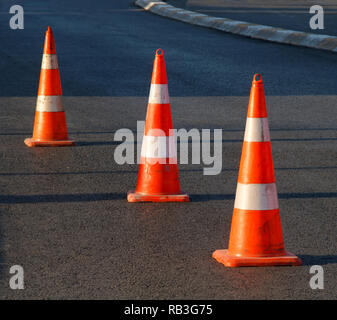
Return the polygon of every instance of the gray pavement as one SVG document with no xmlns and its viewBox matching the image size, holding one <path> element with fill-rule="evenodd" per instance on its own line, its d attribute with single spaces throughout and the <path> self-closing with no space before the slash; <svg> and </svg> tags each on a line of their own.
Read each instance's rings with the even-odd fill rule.
<svg viewBox="0 0 337 320">
<path fill-rule="evenodd" d="M 168 0 L 166 2 L 175 6 L 202 13 L 212 16 L 223 17 L 241 21 L 277 27 L 316 34 L 337 35 L 337 5 L 336 1 L 330 0 L 323 0 L 318 1 L 314 0 L 297 1 L 287 0 L 275 0 L 271 1 L 255 0 L 245 0 L 241 1 L 229 0 Z M 324 20 L 324 29 L 311 30 L 309 23 L 312 16 L 309 12 L 310 7 L 314 5 L 321 5 L 325 11 Z"/>
<path fill-rule="evenodd" d="M 0 79 L 0 264 L 0 299 L 52 298 L 161 299 L 173 298 L 208 299 L 335 299 L 337 251 L 336 242 L 336 171 L 337 146 L 335 69 L 337 65 L 336 54 L 269 43 L 226 34 L 165 19 L 139 10 L 129 1 L 102 1 L 99 7 L 93 7 L 90 1 L 55 2 L 42 0 L 24 3 L 26 14 L 25 31 L 8 30 L 8 17 L 4 13 L 11 1 L 1 2 L 0 35 L 3 44 L 0 49 L 0 71 L 7 76 Z M 145 118 L 154 51 L 158 47 L 164 48 L 175 128 L 223 128 L 223 170 L 219 176 L 203 176 L 201 165 L 180 165 L 181 188 L 191 195 L 191 203 L 151 204 L 128 204 L 125 193 L 136 185 L 137 165 L 116 165 L 112 155 L 117 144 L 113 140 L 114 132 L 120 128 L 136 129 L 136 121 Z M 305 264 L 300 267 L 226 269 L 210 257 L 213 250 L 227 247 L 250 85 L 254 72 L 262 72 L 266 91 L 274 160 L 286 248 L 300 256 Z M 44 32 L 49 23 L 54 29 L 64 92 L 69 134 L 78 141 L 78 147 L 54 149 L 28 149 L 22 141 L 31 135 Z M 9 267 L 14 264 L 23 265 L 25 272 L 25 290 L 13 291 L 8 288 Z M 309 287 L 309 267 L 314 264 L 322 265 L 325 272 L 325 290 L 314 290 Z"/>
</svg>

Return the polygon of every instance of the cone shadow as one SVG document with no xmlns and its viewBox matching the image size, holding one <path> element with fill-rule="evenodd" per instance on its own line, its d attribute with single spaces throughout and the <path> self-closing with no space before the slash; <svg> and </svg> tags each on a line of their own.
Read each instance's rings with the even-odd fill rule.
<svg viewBox="0 0 337 320">
<path fill-rule="evenodd" d="M 200 202 L 213 201 L 230 200 L 234 200 L 235 198 L 235 194 L 191 194 L 190 197 L 190 202 Z"/>
<path fill-rule="evenodd" d="M 83 142 L 78 142 L 76 143 L 77 147 L 94 146 L 104 146 L 117 145 L 122 143 L 119 141 L 81 141 Z"/>
<path fill-rule="evenodd" d="M 298 257 L 302 260 L 302 264 L 303 266 L 322 265 L 333 264 L 337 264 L 337 255 L 298 255 Z"/>
<path fill-rule="evenodd" d="M 0 203 L 12 204 L 29 203 L 41 203 L 62 202 L 62 203 L 69 202 L 89 202 L 94 201 L 115 200 L 119 200 L 123 199 L 126 200 L 126 193 L 121 194 L 117 193 L 95 193 L 91 194 L 77 194 L 43 195 L 0 195 Z"/>
</svg>

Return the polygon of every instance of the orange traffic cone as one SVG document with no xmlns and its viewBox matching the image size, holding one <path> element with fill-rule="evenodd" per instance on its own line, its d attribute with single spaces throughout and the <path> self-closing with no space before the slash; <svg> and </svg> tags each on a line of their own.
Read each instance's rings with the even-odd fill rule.
<svg viewBox="0 0 337 320">
<path fill-rule="evenodd" d="M 244 139 L 239 174 L 228 250 L 218 250 L 213 253 L 213 258 L 228 267 L 251 266 L 296 265 L 301 265 L 301 259 L 289 252 L 285 251 L 279 209 L 278 199 L 275 181 L 269 130 L 262 76 L 255 74 L 251 91 Z"/>
<path fill-rule="evenodd" d="M 146 121 L 141 153 L 138 178 L 136 190 L 128 193 L 127 198 L 129 202 L 141 202 L 145 201 L 158 202 L 189 201 L 188 195 L 182 193 L 180 187 L 176 151 L 171 114 L 168 90 L 166 71 L 164 58 L 162 50 L 158 48 L 155 58 L 147 111 Z"/>
<path fill-rule="evenodd" d="M 59 71 L 55 45 L 54 41 L 53 32 L 49 26 L 46 34 L 43 55 L 37 101 L 36 108 L 33 136 L 34 137 L 25 139 L 25 144 L 30 147 L 43 146 L 70 146 L 76 143 L 68 138 L 67 130 L 65 114 L 62 101 L 62 90 Z"/>
</svg>

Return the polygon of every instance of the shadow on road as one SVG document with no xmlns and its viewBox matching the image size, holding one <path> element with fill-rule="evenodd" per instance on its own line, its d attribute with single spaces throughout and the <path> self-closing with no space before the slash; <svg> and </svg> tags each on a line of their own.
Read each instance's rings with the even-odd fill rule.
<svg viewBox="0 0 337 320">
<path fill-rule="evenodd" d="M 190 196 L 190 201 L 193 202 L 202 202 L 216 200 L 234 200 L 235 198 L 235 194 L 193 194 L 191 195 Z"/>
<path fill-rule="evenodd" d="M 100 171 L 90 171 L 68 172 L 61 171 L 59 172 L 20 172 L 0 173 L 0 176 L 35 176 L 70 175 L 75 175 L 98 174 L 134 174 L 138 172 L 136 168 L 135 170 L 122 170 Z M 317 166 L 315 167 L 293 167 L 275 168 L 276 171 L 301 170 L 336 170 L 337 166 L 333 166 L 321 167 Z M 183 169 L 184 165 L 180 165 L 179 172 L 203 172 L 204 168 L 187 169 Z M 222 172 L 238 172 L 240 168 L 222 168 Z"/>
<path fill-rule="evenodd" d="M 319 265 L 336 264 L 337 262 L 337 255 L 299 255 L 299 256 L 302 260 L 304 266 Z"/>
<path fill-rule="evenodd" d="M 118 194 L 120 193 L 94 193 L 92 194 L 71 194 L 49 195 L 0 195 L 0 203 L 12 204 L 27 203 L 38 203 L 59 202 L 85 202 L 96 201 L 113 200 L 117 200 L 126 199 L 126 193 Z"/>
<path fill-rule="evenodd" d="M 283 132 L 283 131 L 287 132 L 298 131 L 337 131 L 337 127 L 318 127 L 316 128 L 271 128 L 268 130 L 279 132 L 277 131 Z M 70 131 L 68 135 L 87 135 L 94 134 L 92 135 L 105 134 L 115 134 L 118 129 L 114 130 L 104 131 L 78 131 L 74 132 Z M 223 132 L 244 132 L 245 128 L 243 127 L 239 129 L 229 129 L 221 128 Z M 30 132 L 28 133 L 0 133 L 0 135 L 29 135 L 32 133 Z M 188 131 L 192 129 L 194 129 L 194 127 L 189 127 L 185 126 L 184 128 Z M 138 132 L 133 128 L 128 128 L 131 129 L 134 133 Z M 143 132 L 140 133 L 143 134 Z"/>
<path fill-rule="evenodd" d="M 329 127 L 325 128 L 270 128 L 271 133 L 272 132 L 282 132 L 303 131 L 337 131 L 337 128 Z M 108 131 L 85 131 L 69 132 L 70 137 L 71 136 L 76 135 L 88 135 L 111 134 L 115 134 L 117 130 L 110 130 Z M 5 132 L 0 132 L 0 136 L 30 136 L 32 132 L 13 132 L 9 133 Z M 226 129 L 222 128 L 223 133 L 224 132 L 243 132 L 244 134 L 245 128 L 243 127 L 240 129 Z M 97 143 L 95 142 L 78 142 L 77 145 L 90 145 L 90 143 Z M 189 127 L 184 128 L 188 131 L 192 129 L 193 129 L 193 127 Z M 120 143 L 119 141 L 111 141 L 111 143 L 113 142 Z M 136 133 L 136 130 L 131 130 L 135 133 Z M 102 141 L 102 143 L 106 143 L 106 141 Z M 96 142 L 99 144 L 100 142 L 101 141 Z M 275 141 L 275 139 L 271 140 Z M 237 141 L 241 141 L 243 140 L 239 140 Z"/>
<path fill-rule="evenodd" d="M 279 194 L 279 199 L 288 199 L 297 198 L 301 199 L 310 198 L 337 198 L 337 192 L 322 192 L 318 193 L 289 193 Z"/>
<path fill-rule="evenodd" d="M 97 146 L 114 145 L 118 145 L 122 143 L 119 141 L 98 141 L 86 142 L 82 141 L 84 142 L 76 142 L 76 146 L 78 147 L 91 146 Z"/>
<path fill-rule="evenodd" d="M 329 193 L 328 192 L 324 193 L 284 193 L 278 194 L 279 199 L 290 199 L 294 198 L 299 199 L 314 198 L 337 198 L 337 192 L 333 192 Z M 191 194 L 190 198 L 192 202 L 200 202 L 216 200 L 234 200 L 235 198 L 235 194 Z"/>
<path fill-rule="evenodd" d="M 53 195 L 49 194 L 45 195 L 0 195 L 0 203 L 12 204 L 27 203 L 34 203 L 57 202 L 87 202 L 94 201 L 117 200 L 126 200 L 126 193 L 93 193 L 91 194 L 67 194 Z M 278 195 L 280 199 L 287 199 L 326 198 L 337 198 L 337 192 L 323 192 L 319 193 L 282 193 Z M 191 202 L 200 202 L 216 200 L 235 200 L 235 194 L 191 194 L 190 196 Z"/>
</svg>

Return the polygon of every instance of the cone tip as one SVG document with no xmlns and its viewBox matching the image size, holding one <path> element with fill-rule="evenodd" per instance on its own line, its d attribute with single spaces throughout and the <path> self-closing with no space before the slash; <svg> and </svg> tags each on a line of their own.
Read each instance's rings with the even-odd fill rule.
<svg viewBox="0 0 337 320">
<path fill-rule="evenodd" d="M 54 36 L 52 30 L 50 26 L 49 25 L 45 35 L 45 42 L 43 52 L 45 54 L 56 54 L 56 52 L 54 40 Z"/>
<path fill-rule="evenodd" d="M 162 56 L 163 54 L 163 50 L 160 48 L 159 47 L 156 51 L 156 56 Z"/>
<path fill-rule="evenodd" d="M 262 75 L 257 73 L 258 74 L 255 74 L 253 78 L 253 82 L 254 82 L 257 83 L 255 82 L 262 83 Z"/>
</svg>

